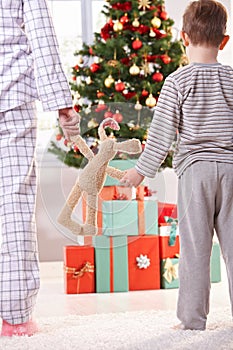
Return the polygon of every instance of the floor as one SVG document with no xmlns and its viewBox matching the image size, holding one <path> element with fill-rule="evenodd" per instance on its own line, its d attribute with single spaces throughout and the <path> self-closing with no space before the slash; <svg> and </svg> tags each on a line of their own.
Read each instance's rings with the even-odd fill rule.
<svg viewBox="0 0 233 350">
<path fill-rule="evenodd" d="M 63 275 L 63 262 L 45 262 L 41 263 L 41 286 L 35 311 L 35 318 L 44 317 L 64 316 L 73 314 L 82 315 L 87 315 L 99 313 L 105 313 L 146 310 L 176 310 L 177 289 L 144 291 L 136 291 L 124 293 L 82 294 L 72 295 L 64 294 Z M 222 281 L 219 283 L 212 283 L 210 302 L 212 307 L 229 307 L 229 303 L 228 288 L 225 267 L 222 261 Z"/>
</svg>

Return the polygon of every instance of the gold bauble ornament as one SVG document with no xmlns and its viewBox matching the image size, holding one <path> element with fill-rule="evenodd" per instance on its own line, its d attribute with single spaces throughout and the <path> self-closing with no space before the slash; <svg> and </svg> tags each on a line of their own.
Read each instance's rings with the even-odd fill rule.
<svg viewBox="0 0 233 350">
<path fill-rule="evenodd" d="M 113 30 L 117 32 L 122 30 L 123 29 L 123 25 L 118 19 L 113 26 Z"/>
<path fill-rule="evenodd" d="M 116 60 L 110 60 L 106 63 L 110 66 L 115 67 L 117 66 L 119 62 Z"/>
<path fill-rule="evenodd" d="M 81 97 L 82 96 L 78 93 L 80 92 L 75 92 L 74 96 L 74 100 L 79 100 Z"/>
<path fill-rule="evenodd" d="M 80 64 L 83 64 L 84 62 L 84 60 L 82 56 L 80 56 L 78 60 L 79 65 Z"/>
<path fill-rule="evenodd" d="M 139 22 L 138 18 L 135 18 L 132 23 L 132 26 L 137 28 L 138 27 L 140 26 L 140 22 Z"/>
<path fill-rule="evenodd" d="M 155 37 L 156 35 L 154 31 L 153 32 L 153 28 L 151 28 L 149 34 L 150 37 Z"/>
<path fill-rule="evenodd" d="M 183 54 L 181 57 L 180 62 L 180 66 L 183 66 L 189 64 L 189 60 L 186 54 Z"/>
<path fill-rule="evenodd" d="M 145 102 L 147 106 L 151 108 L 155 106 L 156 104 L 156 100 L 153 96 L 152 93 L 151 93 L 148 98 L 147 98 Z"/>
<path fill-rule="evenodd" d="M 134 110 L 140 111 L 141 110 L 143 106 L 141 105 L 139 101 L 137 101 L 134 107 L 136 109 Z"/>
<path fill-rule="evenodd" d="M 158 29 L 161 25 L 161 21 L 160 18 L 159 18 L 155 16 L 151 21 L 151 23 L 153 27 Z"/>
<path fill-rule="evenodd" d="M 107 88 L 110 88 L 111 86 L 115 81 L 111 75 L 110 75 L 105 79 L 104 83 Z"/>
<path fill-rule="evenodd" d="M 130 74 L 136 76 L 134 75 L 138 75 L 140 73 L 140 69 L 135 63 L 130 67 L 129 72 Z"/>
<path fill-rule="evenodd" d="M 94 82 L 92 81 L 90 76 L 88 76 L 86 80 L 86 84 L 89 85 L 90 85 Z"/>
<path fill-rule="evenodd" d="M 88 128 L 94 128 L 98 126 L 98 124 L 95 119 L 91 119 L 88 123 L 88 125 L 87 123 Z"/>
</svg>

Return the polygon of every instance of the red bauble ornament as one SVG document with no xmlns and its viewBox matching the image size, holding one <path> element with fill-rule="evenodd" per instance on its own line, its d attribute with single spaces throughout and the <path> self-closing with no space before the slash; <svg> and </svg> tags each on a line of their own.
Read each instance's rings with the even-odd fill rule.
<svg viewBox="0 0 233 350">
<path fill-rule="evenodd" d="M 165 11 L 160 12 L 160 15 L 159 15 L 162 20 L 167 20 L 168 18 L 168 13 Z"/>
<path fill-rule="evenodd" d="M 100 98 L 104 96 L 105 94 L 103 92 L 99 91 L 97 91 L 97 98 Z"/>
<path fill-rule="evenodd" d="M 76 64 L 73 68 L 77 71 L 79 71 L 80 67 L 77 65 Z"/>
<path fill-rule="evenodd" d="M 136 95 L 136 92 L 129 92 L 127 93 L 123 93 L 123 96 L 128 100 L 132 98 Z"/>
<path fill-rule="evenodd" d="M 79 113 L 81 109 L 81 106 L 79 105 L 74 105 L 74 107 L 73 107 L 76 112 Z"/>
<path fill-rule="evenodd" d="M 73 146 L 73 150 L 76 154 L 79 150 L 79 149 L 77 145 L 75 145 Z"/>
<path fill-rule="evenodd" d="M 107 107 L 104 102 L 102 103 L 101 104 L 101 100 L 99 104 L 98 103 L 96 110 L 95 108 L 95 112 L 97 112 L 97 113 L 107 109 Z"/>
<path fill-rule="evenodd" d="M 56 136 L 56 140 L 59 141 L 62 139 L 63 135 L 61 134 L 57 134 Z"/>
<path fill-rule="evenodd" d="M 137 39 L 133 41 L 132 44 L 132 48 L 135 50 L 137 50 L 141 48 L 142 46 L 142 42 L 139 38 L 135 38 Z"/>
<path fill-rule="evenodd" d="M 120 21 L 123 25 L 129 22 L 128 14 L 126 13 L 125 12 L 124 17 L 123 15 L 120 19 Z"/>
<path fill-rule="evenodd" d="M 93 49 L 91 46 L 89 49 L 89 54 L 92 55 L 94 54 Z"/>
<path fill-rule="evenodd" d="M 152 79 L 156 82 L 160 82 L 163 81 L 163 77 L 164 78 L 162 73 L 158 72 L 157 72 L 152 75 Z"/>
<path fill-rule="evenodd" d="M 76 76 L 72 76 L 72 80 L 75 81 L 76 81 L 77 77 Z"/>
<path fill-rule="evenodd" d="M 130 53 L 130 57 L 129 55 L 130 59 L 136 58 L 134 57 L 137 57 L 137 54 L 136 53 L 132 53 L 131 55 Z"/>
<path fill-rule="evenodd" d="M 123 116 L 117 109 L 115 114 L 113 114 L 112 118 L 118 122 L 118 123 L 122 122 L 123 118 Z"/>
<path fill-rule="evenodd" d="M 113 117 L 113 113 L 109 110 L 104 113 L 104 117 L 105 119 L 108 118 L 112 118 Z"/>
<path fill-rule="evenodd" d="M 125 89 L 125 85 L 122 81 L 118 81 L 115 85 L 115 89 L 117 92 L 121 92 Z"/>
<path fill-rule="evenodd" d="M 96 63 L 93 63 L 90 67 L 91 72 L 93 73 L 97 72 L 100 68 L 100 65 Z"/>
<path fill-rule="evenodd" d="M 145 89 L 143 89 L 141 93 L 141 94 L 143 97 L 147 97 L 149 94 L 149 92 Z"/>
<path fill-rule="evenodd" d="M 169 64 L 171 61 L 171 57 L 166 54 L 161 55 L 160 57 L 164 64 Z"/>
</svg>

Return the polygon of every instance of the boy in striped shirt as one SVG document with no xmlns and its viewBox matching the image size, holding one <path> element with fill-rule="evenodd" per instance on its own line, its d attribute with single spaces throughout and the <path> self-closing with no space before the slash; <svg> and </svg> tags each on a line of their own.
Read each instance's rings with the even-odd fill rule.
<svg viewBox="0 0 233 350">
<path fill-rule="evenodd" d="M 191 2 L 185 11 L 183 17 L 183 27 L 181 35 L 190 63 L 167 77 L 163 86 L 154 114 L 150 128 L 146 146 L 135 167 L 127 171 L 121 182 L 133 186 L 138 186 L 143 180 L 145 176 L 154 177 L 165 157 L 178 131 L 177 145 L 173 161 L 173 166 L 178 178 L 178 213 L 181 248 L 180 253 L 179 274 L 180 284 L 177 311 L 178 318 L 181 322 L 179 328 L 184 329 L 205 330 L 209 309 L 210 277 L 210 259 L 214 229 L 220 242 L 222 253 L 227 269 L 232 310 L 233 311 L 233 172 L 233 69 L 229 66 L 220 64 L 217 60 L 218 51 L 223 49 L 229 39 L 226 33 L 227 13 L 222 4 L 213 0 L 201 0 Z"/>
</svg>

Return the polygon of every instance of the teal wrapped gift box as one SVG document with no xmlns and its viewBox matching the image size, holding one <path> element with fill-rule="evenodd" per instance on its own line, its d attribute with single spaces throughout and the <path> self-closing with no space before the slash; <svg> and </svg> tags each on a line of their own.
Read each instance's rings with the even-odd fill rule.
<svg viewBox="0 0 233 350">
<path fill-rule="evenodd" d="M 156 200 L 150 200 L 140 201 L 134 200 L 130 201 L 124 200 L 115 200 L 111 201 L 103 201 L 102 206 L 102 215 L 103 235 L 108 236 L 125 236 L 148 235 L 158 235 L 158 208 Z"/>
<path fill-rule="evenodd" d="M 221 280 L 221 268 L 220 251 L 220 247 L 218 243 L 214 242 L 213 244 L 211 258 L 211 273 L 210 271 L 211 278 L 211 282 L 213 283 L 220 282 Z"/>
<path fill-rule="evenodd" d="M 96 293 L 113 292 L 128 292 L 128 249 L 127 238 L 126 236 L 118 237 L 94 236 L 93 239 L 93 243 L 95 250 L 96 281 Z"/>
<path fill-rule="evenodd" d="M 179 286 L 178 270 L 179 258 L 169 259 L 162 259 L 161 262 L 161 288 L 165 289 L 178 288 Z M 210 279 L 211 283 L 221 282 L 221 266 L 220 251 L 220 247 L 218 243 L 214 242 L 212 247 L 212 251 L 210 261 Z"/>
<path fill-rule="evenodd" d="M 179 286 L 178 270 L 179 262 L 179 258 L 168 258 L 166 259 L 162 259 L 161 262 L 161 288 L 163 289 L 167 289 L 178 288 Z"/>
<path fill-rule="evenodd" d="M 123 171 L 134 167 L 137 161 L 137 159 L 114 159 L 109 162 L 109 166 L 116 168 Z M 119 185 L 119 180 L 113 178 L 109 176 L 107 176 L 105 181 L 104 186 L 108 186 Z"/>
</svg>

